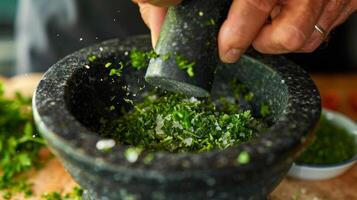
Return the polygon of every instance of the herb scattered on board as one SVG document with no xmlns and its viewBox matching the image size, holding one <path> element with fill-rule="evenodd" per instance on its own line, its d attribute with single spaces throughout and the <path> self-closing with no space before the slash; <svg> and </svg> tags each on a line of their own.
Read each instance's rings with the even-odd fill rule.
<svg viewBox="0 0 357 200">
<path fill-rule="evenodd" d="M 74 187 L 70 193 L 62 194 L 60 192 L 56 192 L 46 193 L 42 195 L 42 199 L 45 200 L 82 200 L 83 191 L 82 189 L 78 187 Z"/>
<path fill-rule="evenodd" d="M 44 141 L 38 134 L 33 121 L 31 109 L 31 98 L 26 98 L 17 93 L 15 99 L 5 99 L 4 94 L 3 86 L 0 82 L 0 160 L 0 191 L 3 191 L 3 199 L 10 199 L 13 193 L 21 192 L 26 196 L 30 196 L 32 193 L 30 185 L 26 182 L 26 178 L 21 175 L 24 173 L 34 167 L 39 167 L 38 155 L 40 150 L 44 145 Z"/>
<path fill-rule="evenodd" d="M 332 123 L 327 119 L 325 115 L 322 115 L 319 126 L 314 139 L 312 143 L 303 153 L 296 161 L 299 164 L 334 164 L 343 162 L 353 158 L 356 154 L 357 146 L 356 148 L 355 136 L 349 133 L 343 128 L 337 126 Z"/>
<path fill-rule="evenodd" d="M 0 191 L 2 199 L 7 200 L 11 200 L 15 194 L 22 193 L 25 197 L 29 197 L 33 195 L 32 184 L 28 182 L 25 173 L 31 169 L 41 167 L 41 164 L 39 160 L 39 152 L 41 148 L 45 147 L 45 143 L 36 130 L 32 115 L 31 106 L 31 98 L 24 98 L 21 94 L 17 93 L 14 99 L 8 99 L 4 97 L 4 90 L 3 85 L 0 81 L 0 163 Z M 75 187 L 72 192 L 65 195 L 59 199 L 70 200 L 80 200 L 83 192 L 79 187 Z M 56 195 L 54 194 L 44 198 L 47 200 L 57 200 Z"/>
</svg>

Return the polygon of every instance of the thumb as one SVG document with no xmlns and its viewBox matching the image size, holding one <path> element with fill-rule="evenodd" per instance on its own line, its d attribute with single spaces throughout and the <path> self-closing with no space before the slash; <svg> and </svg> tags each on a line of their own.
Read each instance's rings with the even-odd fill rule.
<svg viewBox="0 0 357 200">
<path fill-rule="evenodd" d="M 161 27 L 164 21 L 167 12 L 167 8 L 157 7 L 147 3 L 138 3 L 140 10 L 141 16 L 148 27 L 150 29 L 151 33 L 152 44 L 154 48 L 158 39 L 161 29 Z"/>
</svg>

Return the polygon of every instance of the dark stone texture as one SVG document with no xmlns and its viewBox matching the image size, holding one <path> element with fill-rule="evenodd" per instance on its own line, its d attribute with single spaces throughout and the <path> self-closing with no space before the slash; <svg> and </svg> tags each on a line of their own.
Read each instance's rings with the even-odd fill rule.
<svg viewBox="0 0 357 200">
<path fill-rule="evenodd" d="M 155 48 L 156 52 L 161 55 L 171 55 L 167 61 L 160 58 L 152 59 L 146 74 L 145 79 L 153 85 L 161 87 L 171 91 L 183 93 L 189 96 L 195 96 L 200 97 L 209 96 L 214 78 L 214 73 L 219 63 L 217 44 L 217 38 L 219 30 L 227 14 L 231 0 L 186 0 L 176 6 L 170 7 L 166 18 L 162 28 L 158 42 Z M 195 62 L 194 69 L 195 76 L 191 77 L 183 70 L 178 67 L 176 60 L 176 55 L 182 56 L 190 62 Z"/>
<path fill-rule="evenodd" d="M 79 51 L 66 57 L 50 68 L 39 84 L 33 100 L 35 120 L 40 131 L 53 151 L 61 160 L 68 171 L 81 186 L 86 189 L 85 199 L 102 200 L 133 199 L 216 199 L 264 199 L 280 182 L 293 162 L 293 159 L 302 148 L 320 116 L 320 98 L 318 90 L 306 72 L 282 57 L 261 55 L 250 49 L 237 64 L 226 65 L 220 64 L 216 73 L 212 91 L 212 97 L 224 95 L 230 90 L 229 82 L 236 77 L 247 85 L 257 97 L 256 106 L 260 102 L 268 102 L 272 111 L 272 127 L 255 139 L 242 145 L 224 150 L 201 153 L 179 153 L 157 152 L 152 163 L 146 165 L 143 161 L 147 152 L 142 152 L 136 162 L 130 163 L 123 154 L 128 146 L 117 144 L 109 154 L 96 150 L 96 143 L 102 139 L 96 132 L 101 118 L 110 119 L 118 116 L 121 112 L 110 112 L 104 108 L 111 104 L 128 106 L 120 98 L 111 102 L 113 95 L 123 97 L 123 85 L 130 86 L 131 92 L 139 95 L 150 88 L 144 81 L 145 70 L 137 71 L 126 67 L 121 78 L 107 77 L 107 68 L 92 66 L 88 69 L 88 55 L 95 55 L 101 60 L 128 60 L 127 52 L 134 48 L 141 50 L 149 50 L 151 40 L 146 36 L 138 36 L 133 38 L 111 40 Z M 236 158 L 243 150 L 250 154 L 250 163 L 242 165 L 237 163 Z M 145 84 L 146 90 L 140 90 Z"/>
</svg>

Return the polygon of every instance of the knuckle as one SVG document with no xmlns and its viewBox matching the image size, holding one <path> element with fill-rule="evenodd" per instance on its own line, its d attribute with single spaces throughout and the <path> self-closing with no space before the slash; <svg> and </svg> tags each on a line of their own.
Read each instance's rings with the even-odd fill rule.
<svg viewBox="0 0 357 200">
<path fill-rule="evenodd" d="M 326 8 L 326 12 L 333 13 L 337 11 L 339 11 L 343 9 L 347 4 L 348 1 L 346 0 L 332 0 Z"/>
<path fill-rule="evenodd" d="M 339 0 L 337 1 L 338 7 L 342 8 L 347 6 L 349 4 L 350 0 Z"/>
<path fill-rule="evenodd" d="M 276 3 L 276 0 L 246 0 L 246 3 L 258 10 L 265 13 L 270 13 L 272 9 Z"/>
<path fill-rule="evenodd" d="M 300 9 L 299 7 L 301 13 L 305 13 L 303 14 L 309 16 L 310 19 L 314 19 L 318 17 L 320 14 L 324 6 L 323 5 L 323 1 L 321 0 L 301 0 L 300 7 Z"/>
<path fill-rule="evenodd" d="M 318 18 L 318 17 L 321 13 L 323 9 L 323 7 L 322 2 L 318 3 L 315 3 L 312 1 L 307 8 L 306 13 L 310 15 L 312 19 Z"/>
<path fill-rule="evenodd" d="M 223 43 L 226 46 L 230 48 L 234 48 L 243 49 L 247 48 L 250 44 L 250 38 L 246 36 L 251 35 L 252 34 L 247 31 L 244 30 L 246 29 L 241 29 L 241 28 L 236 26 L 232 26 L 228 24 L 225 24 L 224 29 L 225 35 Z"/>
</svg>

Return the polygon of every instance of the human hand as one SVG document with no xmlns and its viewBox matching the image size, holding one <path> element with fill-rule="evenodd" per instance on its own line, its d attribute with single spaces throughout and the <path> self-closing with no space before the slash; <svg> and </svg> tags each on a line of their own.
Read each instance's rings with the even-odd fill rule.
<svg viewBox="0 0 357 200">
<path fill-rule="evenodd" d="M 219 55 L 222 61 L 228 63 L 236 62 L 248 47 L 252 45 L 256 50 L 262 53 L 273 54 L 279 54 L 295 52 L 311 52 L 321 45 L 331 30 L 346 20 L 351 14 L 357 10 L 357 0 L 233 0 L 230 10 L 226 19 L 221 28 L 218 38 Z M 132 0 L 140 5 L 140 11 L 145 22 L 151 30 L 153 45 L 154 47 L 159 36 L 160 30 L 166 14 L 168 5 L 178 4 L 181 0 Z M 269 17 L 271 18 L 271 23 L 266 23 Z"/>
<path fill-rule="evenodd" d="M 150 30 L 151 32 L 151 39 L 153 47 L 155 47 L 157 40 L 158 40 L 161 29 L 161 27 L 164 21 L 167 11 L 167 7 L 171 5 L 176 5 L 182 1 L 183 0 L 132 0 L 133 2 L 138 4 L 142 18 L 145 23 Z"/>
</svg>

